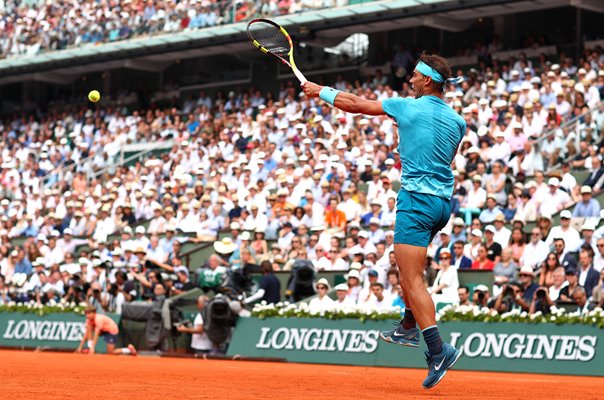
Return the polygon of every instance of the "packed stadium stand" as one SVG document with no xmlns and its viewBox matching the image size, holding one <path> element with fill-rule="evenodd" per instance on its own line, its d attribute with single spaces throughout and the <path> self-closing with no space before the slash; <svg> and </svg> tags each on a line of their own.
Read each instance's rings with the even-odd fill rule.
<svg viewBox="0 0 604 400">
<path fill-rule="evenodd" d="M 505 2 L 402 2 L 390 19 L 375 18 L 395 6 L 385 2 L 305 1 L 218 1 L 24 2 L 6 0 L 0 4 L 0 83 L 2 91 L 0 197 L 0 302 L 87 302 L 117 314 L 132 299 L 157 300 L 187 292 L 194 287 L 220 291 L 227 285 L 234 298 L 249 297 L 256 292 L 246 279 L 274 273 L 280 282 L 276 300 L 292 295 L 298 270 L 311 266 L 314 279 L 325 277 L 330 288 L 339 284 L 353 303 L 369 307 L 402 305 L 392 247 L 397 194 L 402 168 L 396 147 L 406 137 L 389 118 L 347 114 L 304 96 L 290 73 L 255 52 L 243 35 L 246 21 L 254 17 L 307 18 L 292 28 L 300 56 L 299 66 L 310 78 L 373 100 L 414 95 L 407 79 L 421 50 L 435 50 L 447 56 L 464 83 L 448 87 L 444 99 L 467 122 L 467 132 L 452 166 L 456 180 L 451 220 L 430 246 L 424 277 L 436 304 L 473 302 L 503 311 L 499 298 L 512 288 L 522 299 L 516 306 L 528 311 L 544 311 L 557 301 L 572 302 L 575 288 L 583 285 L 591 305 L 603 305 L 604 229 L 600 221 L 604 175 L 604 52 L 593 21 L 601 20 L 603 8 L 592 2 Z M 387 301 L 377 300 L 368 285 L 381 281 Z M 101 102 L 92 105 L 84 97 L 91 89 L 101 90 Z M 543 27 L 554 22 L 560 29 L 543 36 Z M 513 33 L 503 30 L 503 21 L 517 26 Z M 547 290 L 546 300 L 534 295 L 541 286 Z M 266 290 L 264 300 L 275 298 Z"/>
</svg>

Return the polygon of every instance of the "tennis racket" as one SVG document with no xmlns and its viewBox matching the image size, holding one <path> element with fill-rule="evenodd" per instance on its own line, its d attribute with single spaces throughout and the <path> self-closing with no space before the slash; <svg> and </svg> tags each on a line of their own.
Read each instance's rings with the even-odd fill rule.
<svg viewBox="0 0 604 400">
<path fill-rule="evenodd" d="M 254 45 L 264 53 L 272 55 L 291 68 L 296 77 L 299 79 L 300 83 L 304 83 L 308 80 L 304 76 L 298 69 L 294 61 L 293 52 L 293 43 L 291 38 L 285 29 L 273 21 L 266 19 L 254 19 L 248 23 L 247 30 L 248 36 Z"/>
</svg>

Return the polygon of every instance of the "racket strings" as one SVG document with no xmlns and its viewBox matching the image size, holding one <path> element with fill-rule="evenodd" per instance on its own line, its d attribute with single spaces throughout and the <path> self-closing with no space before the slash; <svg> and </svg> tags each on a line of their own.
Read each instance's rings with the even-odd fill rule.
<svg viewBox="0 0 604 400">
<path fill-rule="evenodd" d="M 283 34 L 279 28 L 270 24 L 262 22 L 254 22 L 247 28 L 252 38 L 257 41 L 260 45 L 272 53 L 281 57 L 286 57 L 291 49 L 288 38 Z"/>
</svg>

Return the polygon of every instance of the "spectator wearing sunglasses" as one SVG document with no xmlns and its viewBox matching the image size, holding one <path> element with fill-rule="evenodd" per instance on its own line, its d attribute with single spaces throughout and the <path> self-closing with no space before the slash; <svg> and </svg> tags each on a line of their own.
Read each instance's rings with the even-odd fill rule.
<svg viewBox="0 0 604 400">
<path fill-rule="evenodd" d="M 320 278 L 315 285 L 318 296 L 312 299 L 309 303 L 309 309 L 311 313 L 319 313 L 322 311 L 326 311 L 331 309 L 335 306 L 334 302 L 327 294 L 329 290 L 330 286 L 326 278 Z"/>
</svg>

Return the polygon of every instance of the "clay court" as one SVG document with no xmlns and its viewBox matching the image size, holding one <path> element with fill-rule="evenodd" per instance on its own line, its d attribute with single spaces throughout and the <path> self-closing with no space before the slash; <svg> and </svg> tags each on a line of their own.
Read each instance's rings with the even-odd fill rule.
<svg viewBox="0 0 604 400">
<path fill-rule="evenodd" d="M 145 400 L 161 398 L 182 399 L 354 399 L 492 399 L 601 399 L 604 392 L 604 379 L 564 376 L 472 372 L 452 370 L 438 387 L 428 392 L 420 387 L 426 372 L 421 370 L 241 361 L 209 360 L 141 356 L 135 357 L 23 351 L 0 351 L 0 378 L 3 399 L 114 399 Z"/>
</svg>

